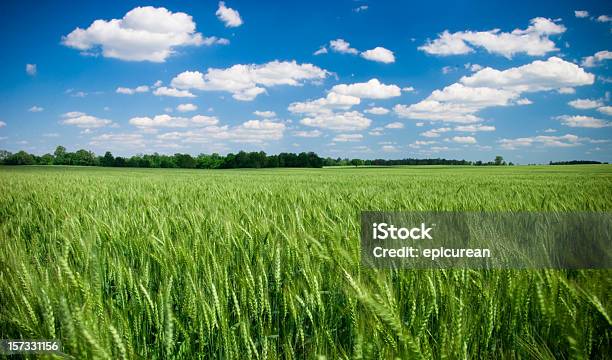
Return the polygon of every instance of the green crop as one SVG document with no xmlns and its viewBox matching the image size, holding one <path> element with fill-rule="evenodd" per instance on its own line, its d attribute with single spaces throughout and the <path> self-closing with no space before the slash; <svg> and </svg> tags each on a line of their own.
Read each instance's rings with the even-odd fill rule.
<svg viewBox="0 0 612 360">
<path fill-rule="evenodd" d="M 0 167 L 0 338 L 61 339 L 63 351 L 77 358 L 142 359 L 197 358 L 239 359 L 382 358 L 607 358 L 612 346 L 612 270 L 378 270 L 359 267 L 359 214 L 361 210 L 528 211 L 612 211 L 612 166 L 485 167 L 428 167 L 244 170 L 187 170 L 36 167 Z"/>
</svg>

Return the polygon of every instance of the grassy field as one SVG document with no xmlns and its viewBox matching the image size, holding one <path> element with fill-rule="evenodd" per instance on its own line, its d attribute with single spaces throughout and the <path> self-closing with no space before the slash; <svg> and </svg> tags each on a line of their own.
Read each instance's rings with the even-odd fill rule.
<svg viewBox="0 0 612 360">
<path fill-rule="evenodd" d="M 609 358 L 612 345 L 612 270 L 479 270 L 378 270 L 359 267 L 359 212 L 363 210 L 612 211 L 612 166 L 599 166 L 485 167 L 418 167 L 338 169 L 212 170 L 121 169 L 42 167 L 0 167 L 0 338 L 34 338 L 61 339 L 65 352 L 77 358 L 147 359 L 174 358 L 262 359 L 361 358 Z"/>
</svg>

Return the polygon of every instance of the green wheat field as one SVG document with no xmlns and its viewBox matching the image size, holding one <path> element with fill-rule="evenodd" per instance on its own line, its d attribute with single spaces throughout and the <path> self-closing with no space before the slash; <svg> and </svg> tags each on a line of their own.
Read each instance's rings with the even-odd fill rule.
<svg viewBox="0 0 612 360">
<path fill-rule="evenodd" d="M 531 359 L 610 358 L 612 345 L 612 270 L 379 270 L 360 267 L 359 216 L 361 210 L 518 211 L 612 211 L 612 165 L 579 166 L 427 167 L 237 170 L 119 169 L 64 167 L 0 167 L 0 339 L 59 339 L 64 352 L 74 359 L 291 359 L 488 358 Z"/>
</svg>

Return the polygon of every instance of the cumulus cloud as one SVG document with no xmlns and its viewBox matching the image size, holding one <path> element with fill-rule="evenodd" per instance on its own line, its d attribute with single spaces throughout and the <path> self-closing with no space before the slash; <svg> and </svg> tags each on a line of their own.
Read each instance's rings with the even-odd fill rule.
<svg viewBox="0 0 612 360">
<path fill-rule="evenodd" d="M 116 88 L 116 93 L 124 94 L 128 95 L 132 95 L 136 93 L 142 93 L 147 92 L 149 91 L 149 87 L 145 85 L 141 85 L 134 88 L 120 87 Z"/>
<path fill-rule="evenodd" d="M 273 111 L 254 111 L 254 115 L 265 118 L 272 118 L 276 117 L 276 113 Z"/>
<path fill-rule="evenodd" d="M 399 96 L 401 95 L 401 88 L 396 85 L 388 85 L 382 84 L 378 79 L 374 78 L 364 83 L 342 84 L 336 85 L 330 91 L 338 94 L 351 96 L 363 99 L 386 99 Z"/>
<path fill-rule="evenodd" d="M 390 50 L 383 47 L 375 47 L 375 48 L 362 52 L 361 55 L 365 59 L 377 62 L 388 63 L 394 63 L 395 61 L 394 53 Z"/>
<path fill-rule="evenodd" d="M 179 97 L 183 97 L 192 98 L 196 96 L 187 90 L 179 90 L 174 88 L 162 87 L 158 87 L 153 93 L 154 95 L 159 96 Z"/>
<path fill-rule="evenodd" d="M 299 64 L 294 61 L 274 61 L 260 65 L 254 64 L 237 64 L 225 69 L 209 68 L 205 74 L 198 71 L 186 71 L 177 75 L 171 82 L 173 87 L 181 89 L 196 89 L 206 91 L 224 91 L 232 93 L 235 99 L 243 101 L 250 101 L 265 91 L 265 88 L 281 85 L 296 86 L 302 85 L 304 81 L 309 80 L 313 81 L 323 79 L 330 73 L 312 64 Z"/>
<path fill-rule="evenodd" d="M 584 99 L 577 99 L 575 100 L 569 101 L 568 104 L 569 105 L 577 109 L 590 109 L 597 108 L 603 106 L 603 104 L 601 100 Z"/>
<path fill-rule="evenodd" d="M 3 127 L 5 127 L 7 125 L 4 121 L 0 121 L 0 128 Z"/>
<path fill-rule="evenodd" d="M 612 17 L 611 17 L 607 15 L 599 15 L 596 20 L 599 22 L 612 22 Z"/>
<path fill-rule="evenodd" d="M 332 110 L 347 110 L 354 105 L 358 105 L 361 101 L 359 97 L 348 95 L 339 94 L 335 92 L 329 92 L 325 98 L 320 98 L 315 100 L 304 102 L 294 102 L 289 105 L 288 110 L 293 113 L 310 114 L 319 114 L 323 113 L 328 114 L 332 112 Z"/>
<path fill-rule="evenodd" d="M 386 125 L 385 124 L 385 128 L 390 129 L 400 129 L 404 128 L 404 124 L 400 122 L 393 122 Z"/>
<path fill-rule="evenodd" d="M 146 143 L 143 135 L 138 133 L 104 133 L 106 134 L 101 134 L 92 138 L 89 144 L 93 146 L 102 146 L 106 148 L 113 147 L 126 147 L 130 148 L 135 147 L 145 147 Z"/>
<path fill-rule="evenodd" d="M 451 138 L 450 139 L 450 140 L 456 143 L 465 144 L 476 144 L 477 142 L 475 138 L 471 136 L 455 136 Z"/>
<path fill-rule="evenodd" d="M 453 131 L 464 132 L 487 132 L 494 131 L 496 130 L 495 126 L 484 125 L 480 124 L 471 124 L 469 125 L 461 125 L 454 127 Z"/>
<path fill-rule="evenodd" d="M 574 13 L 576 18 L 585 18 L 589 16 L 589 12 L 585 10 L 575 10 Z"/>
<path fill-rule="evenodd" d="M 354 111 L 349 112 L 331 113 L 324 113 L 302 119 L 300 123 L 307 126 L 315 127 L 337 131 L 358 131 L 363 130 L 369 127 L 371 123 L 371 120 L 363 116 L 360 112 Z"/>
<path fill-rule="evenodd" d="M 459 82 L 448 86 L 440 90 L 435 90 L 425 99 L 418 103 L 410 105 L 396 105 L 393 110 L 400 116 L 413 119 L 465 123 L 479 122 L 481 119 L 475 114 L 480 110 L 495 106 L 508 106 L 516 103 L 521 104 L 526 102 L 519 99 L 521 93 L 530 92 L 546 91 L 584 85 L 591 85 L 594 81 L 594 75 L 586 72 L 579 66 L 556 57 L 552 57 L 545 61 L 537 60 L 531 63 L 501 71 L 488 67 L 480 70 L 470 76 L 463 76 Z"/>
<path fill-rule="evenodd" d="M 314 129 L 316 130 L 306 131 L 296 131 L 292 134 L 297 137 L 309 138 L 313 138 L 318 137 L 322 135 L 322 132 L 318 130 Z"/>
<path fill-rule="evenodd" d="M 79 50 L 86 54 L 97 53 L 98 47 L 104 57 L 114 58 L 129 61 L 140 61 L 163 62 L 174 53 L 177 47 L 219 44 L 227 44 L 227 40 L 214 37 L 204 38 L 201 33 L 196 32 L 196 25 L 191 16 L 182 12 L 174 13 L 162 7 L 158 8 L 148 6 L 144 7 L 137 7 L 126 13 L 122 19 L 102 20 L 95 20 L 87 29 L 77 28 L 67 35 L 62 37 L 62 44 Z"/>
<path fill-rule="evenodd" d="M 130 124 L 140 128 L 181 128 L 191 126 L 195 127 L 202 126 L 208 126 L 215 125 L 219 122 L 217 118 L 213 116 L 209 116 L 197 115 L 190 118 L 184 117 L 177 117 L 166 114 L 158 115 L 152 117 L 134 117 L 129 120 Z"/>
<path fill-rule="evenodd" d="M 320 48 L 313 53 L 313 55 L 320 55 L 327 54 L 328 52 L 327 47 L 323 46 L 320 47 Z"/>
<path fill-rule="evenodd" d="M 430 138 L 440 137 L 440 134 L 443 133 L 451 131 L 452 129 L 448 127 L 441 127 L 443 128 L 438 128 L 429 130 L 422 133 L 419 135 Z"/>
<path fill-rule="evenodd" d="M 283 136 L 286 128 L 285 124 L 268 120 L 249 120 L 237 126 L 208 126 L 197 129 L 180 132 L 176 131 L 157 135 L 158 140 L 168 141 L 166 140 L 179 141 L 186 143 L 206 143 L 212 140 L 226 140 L 234 142 L 247 143 L 263 143 L 270 140 L 280 140 Z"/>
<path fill-rule="evenodd" d="M 563 115 L 555 118 L 561 121 L 562 124 L 569 127 L 594 128 L 601 128 L 608 127 L 612 125 L 610 122 L 600 119 L 589 116 L 577 115 Z"/>
<path fill-rule="evenodd" d="M 219 5 L 218 9 L 215 13 L 219 19 L 224 23 L 226 27 L 237 27 L 243 24 L 243 21 L 238 11 L 231 8 L 226 7 L 224 1 L 220 1 L 218 5 Z"/>
<path fill-rule="evenodd" d="M 199 108 L 195 105 L 190 103 L 186 103 L 184 104 L 180 104 L 176 107 L 177 111 L 182 112 L 189 112 L 197 110 Z"/>
<path fill-rule="evenodd" d="M 330 49 L 335 52 L 341 53 L 352 54 L 357 54 L 359 53 L 357 49 L 353 48 L 350 47 L 350 43 L 344 40 L 339 38 L 340 39 L 332 40 L 329 43 Z"/>
<path fill-rule="evenodd" d="M 425 44 L 417 48 L 431 55 L 458 55 L 473 52 L 475 48 L 483 48 L 490 53 L 504 56 L 510 58 L 517 54 L 523 53 L 533 56 L 541 56 L 553 51 L 557 51 L 555 43 L 548 37 L 564 33 L 567 28 L 550 19 L 539 17 L 530 20 L 530 26 L 525 29 L 516 29 L 511 32 L 502 32 L 499 28 L 487 31 L 463 31 L 452 33 L 446 30 L 433 41 L 430 40 Z"/>
<path fill-rule="evenodd" d="M 373 107 L 371 108 L 367 109 L 363 112 L 370 114 L 377 115 L 385 115 L 389 113 L 391 111 L 383 107 Z"/>
<path fill-rule="evenodd" d="M 60 122 L 65 125 L 71 125 L 76 126 L 83 129 L 89 129 L 98 128 L 114 124 L 111 120 L 100 118 L 93 116 L 89 115 L 85 113 L 73 111 L 74 112 L 69 112 L 62 115 L 63 120 Z"/>
<path fill-rule="evenodd" d="M 360 141 L 363 139 L 363 135 L 359 134 L 339 134 L 333 138 L 332 141 L 337 142 L 353 142 Z"/>
<path fill-rule="evenodd" d="M 582 62 L 582 66 L 589 67 L 595 67 L 601 65 L 604 61 L 612 59 L 612 52 L 611 52 L 607 50 L 603 50 L 598 52 L 591 56 L 584 57 Z"/>
<path fill-rule="evenodd" d="M 612 106 L 603 106 L 601 107 L 600 107 L 596 110 L 604 114 L 612 116 Z"/>
<path fill-rule="evenodd" d="M 33 105 L 35 106 L 33 106 L 27 110 L 30 112 L 40 112 L 44 111 L 44 108 L 39 106 Z"/>
<path fill-rule="evenodd" d="M 37 65 L 35 64 L 26 64 L 26 65 L 25 69 L 27 74 L 31 76 L 35 76 L 37 73 Z"/>
<path fill-rule="evenodd" d="M 535 145 L 546 147 L 572 147 L 581 145 L 580 139 L 577 135 L 569 134 L 559 136 L 539 136 L 510 139 L 505 138 L 498 141 L 498 142 L 503 149 L 514 150 L 520 148 L 529 147 Z"/>
</svg>

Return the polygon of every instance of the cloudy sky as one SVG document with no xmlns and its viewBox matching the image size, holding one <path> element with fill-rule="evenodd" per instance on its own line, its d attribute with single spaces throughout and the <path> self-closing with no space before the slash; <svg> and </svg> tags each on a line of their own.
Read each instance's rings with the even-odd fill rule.
<svg viewBox="0 0 612 360">
<path fill-rule="evenodd" d="M 437 157 L 489 160 L 496 155 L 521 163 L 576 159 L 612 160 L 612 3 L 604 1 L 448 2 L 335 1 L 331 2 L 176 1 L 170 2 L 4 2 L 0 3 L 0 30 L 4 36 L 4 51 L 0 52 L 0 148 L 15 151 L 22 149 L 39 154 L 50 152 L 60 143 L 70 150 L 85 148 L 100 154 L 109 149 L 116 155 L 156 152 L 224 153 L 242 150 L 263 150 L 269 153 L 314 151 L 324 156 L 372 158 Z"/>
</svg>

